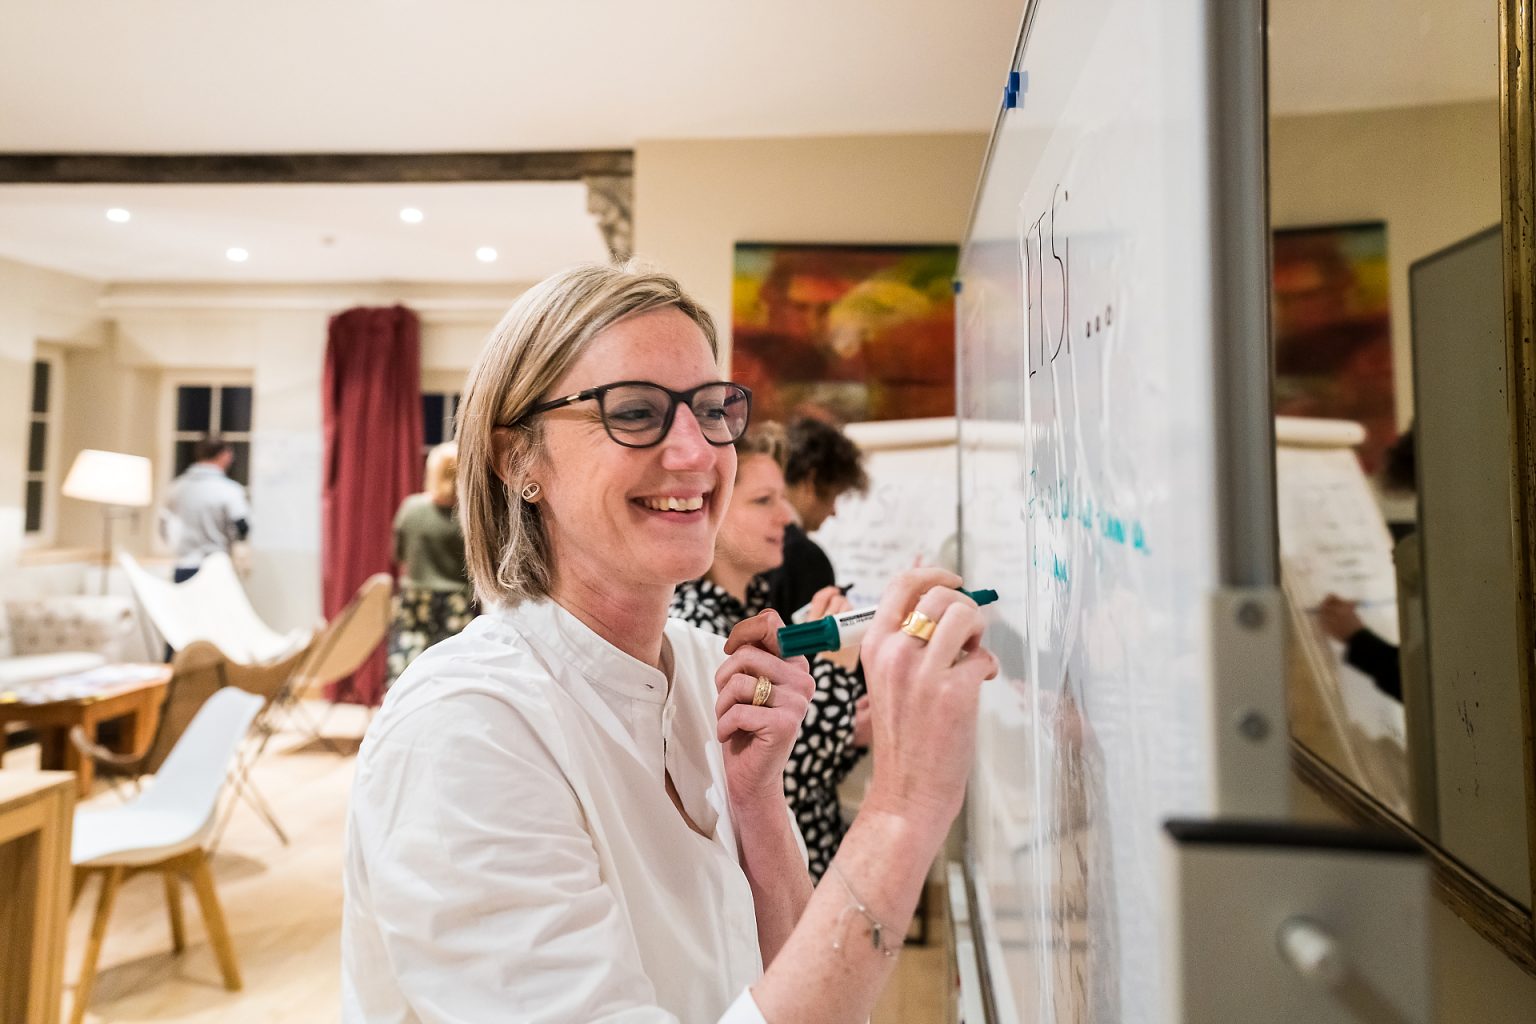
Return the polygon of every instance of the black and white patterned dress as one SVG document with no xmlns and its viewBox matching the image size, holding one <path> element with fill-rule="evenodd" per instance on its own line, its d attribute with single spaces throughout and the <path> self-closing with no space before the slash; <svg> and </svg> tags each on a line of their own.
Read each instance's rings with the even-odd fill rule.
<svg viewBox="0 0 1536 1024">
<path fill-rule="evenodd" d="M 810 660 L 816 690 L 786 766 L 784 791 L 806 842 L 812 879 L 819 882 L 847 829 L 839 807 L 837 788 L 866 751 L 853 744 L 855 704 L 865 691 L 861 675 L 820 658 Z M 749 583 L 745 604 L 708 579 L 693 580 L 677 587 L 670 609 L 671 616 L 724 636 L 738 623 L 768 608 L 769 584 L 760 576 Z"/>
</svg>

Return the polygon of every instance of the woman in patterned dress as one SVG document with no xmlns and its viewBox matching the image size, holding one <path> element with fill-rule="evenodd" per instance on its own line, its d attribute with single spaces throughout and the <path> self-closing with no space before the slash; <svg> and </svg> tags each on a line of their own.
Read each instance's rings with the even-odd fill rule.
<svg viewBox="0 0 1536 1024">
<path fill-rule="evenodd" d="M 736 444 L 738 458 L 735 488 L 716 540 L 714 560 L 706 576 L 680 585 L 674 594 L 670 615 L 725 636 L 740 622 L 768 608 L 770 585 L 763 574 L 782 563 L 785 528 L 795 519 L 787 497 L 783 469 L 787 451 L 783 430 L 771 422 L 748 432 Z M 784 790 L 806 842 L 812 878 L 819 881 L 835 853 L 847 827 L 840 810 L 837 789 L 870 744 L 868 698 L 857 667 L 858 651 L 854 649 L 817 656 L 810 665 L 817 688 L 785 769 Z M 811 601 L 812 618 L 847 610 L 848 604 L 837 587 L 825 587 Z"/>
<path fill-rule="evenodd" d="M 387 654 L 387 689 L 423 651 L 434 644 L 460 632 L 478 612 L 467 573 L 463 536 L 456 503 L 457 448 L 452 442 L 436 446 L 427 454 L 425 492 L 406 497 L 394 520 L 394 558 L 401 572 Z"/>
</svg>

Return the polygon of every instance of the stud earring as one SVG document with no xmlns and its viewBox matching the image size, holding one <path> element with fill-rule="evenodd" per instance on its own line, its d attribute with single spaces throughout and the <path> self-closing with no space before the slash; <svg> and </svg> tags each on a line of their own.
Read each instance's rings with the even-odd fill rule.
<svg viewBox="0 0 1536 1024">
<path fill-rule="evenodd" d="M 541 488 L 539 484 L 535 482 L 530 482 L 523 487 L 520 493 L 522 499 L 526 502 L 532 503 L 537 500 L 541 493 Z"/>
</svg>

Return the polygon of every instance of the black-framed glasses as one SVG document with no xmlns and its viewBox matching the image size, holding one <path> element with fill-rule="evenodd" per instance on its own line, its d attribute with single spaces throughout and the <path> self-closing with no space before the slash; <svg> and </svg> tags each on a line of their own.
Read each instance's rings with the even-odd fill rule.
<svg viewBox="0 0 1536 1024">
<path fill-rule="evenodd" d="M 750 420 L 751 392 L 746 387 L 730 382 L 709 382 L 679 393 L 648 381 L 619 381 L 544 402 L 530 409 L 521 419 L 589 400 L 597 400 L 603 425 L 609 437 L 618 444 L 633 448 L 646 448 L 660 443 L 670 430 L 679 404 L 687 404 L 706 441 L 713 446 L 727 446 L 742 436 Z"/>
</svg>

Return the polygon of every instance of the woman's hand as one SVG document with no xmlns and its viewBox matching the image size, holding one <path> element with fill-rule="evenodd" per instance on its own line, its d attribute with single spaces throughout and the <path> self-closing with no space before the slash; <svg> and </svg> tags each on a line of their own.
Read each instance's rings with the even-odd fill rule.
<svg viewBox="0 0 1536 1024">
<path fill-rule="evenodd" d="M 827 586 L 816 592 L 807 606 L 809 610 L 806 621 L 815 621 L 826 616 L 840 614 L 853 608 L 841 588 L 834 586 Z M 823 652 L 817 656 L 850 672 L 857 666 L 859 658 L 859 648 L 857 644 L 838 651 Z"/>
<path fill-rule="evenodd" d="M 1327 635 L 1338 641 L 1347 643 L 1354 634 L 1365 627 L 1357 612 L 1356 604 L 1329 593 L 1322 602 L 1318 613 L 1320 626 Z"/>
<path fill-rule="evenodd" d="M 985 623 L 974 601 L 954 588 L 961 584 L 960 577 L 939 568 L 905 571 L 888 586 L 862 644 L 862 657 L 871 698 L 874 745 L 879 751 L 864 808 L 905 818 L 927 827 L 946 830 L 960 808 L 973 759 L 980 684 L 998 674 L 997 660 L 980 642 Z M 901 632 L 901 624 L 915 608 L 937 623 L 927 642 Z"/>
<path fill-rule="evenodd" d="M 783 777 L 785 766 L 815 688 L 805 658 L 780 659 L 776 632 L 784 624 L 777 613 L 769 610 L 737 624 L 725 642 L 726 659 L 716 673 L 717 699 L 717 735 L 723 747 L 726 775 L 733 805 L 771 799 L 781 808 L 784 800 Z M 764 706 L 752 705 L 760 676 L 773 684 Z"/>
</svg>

